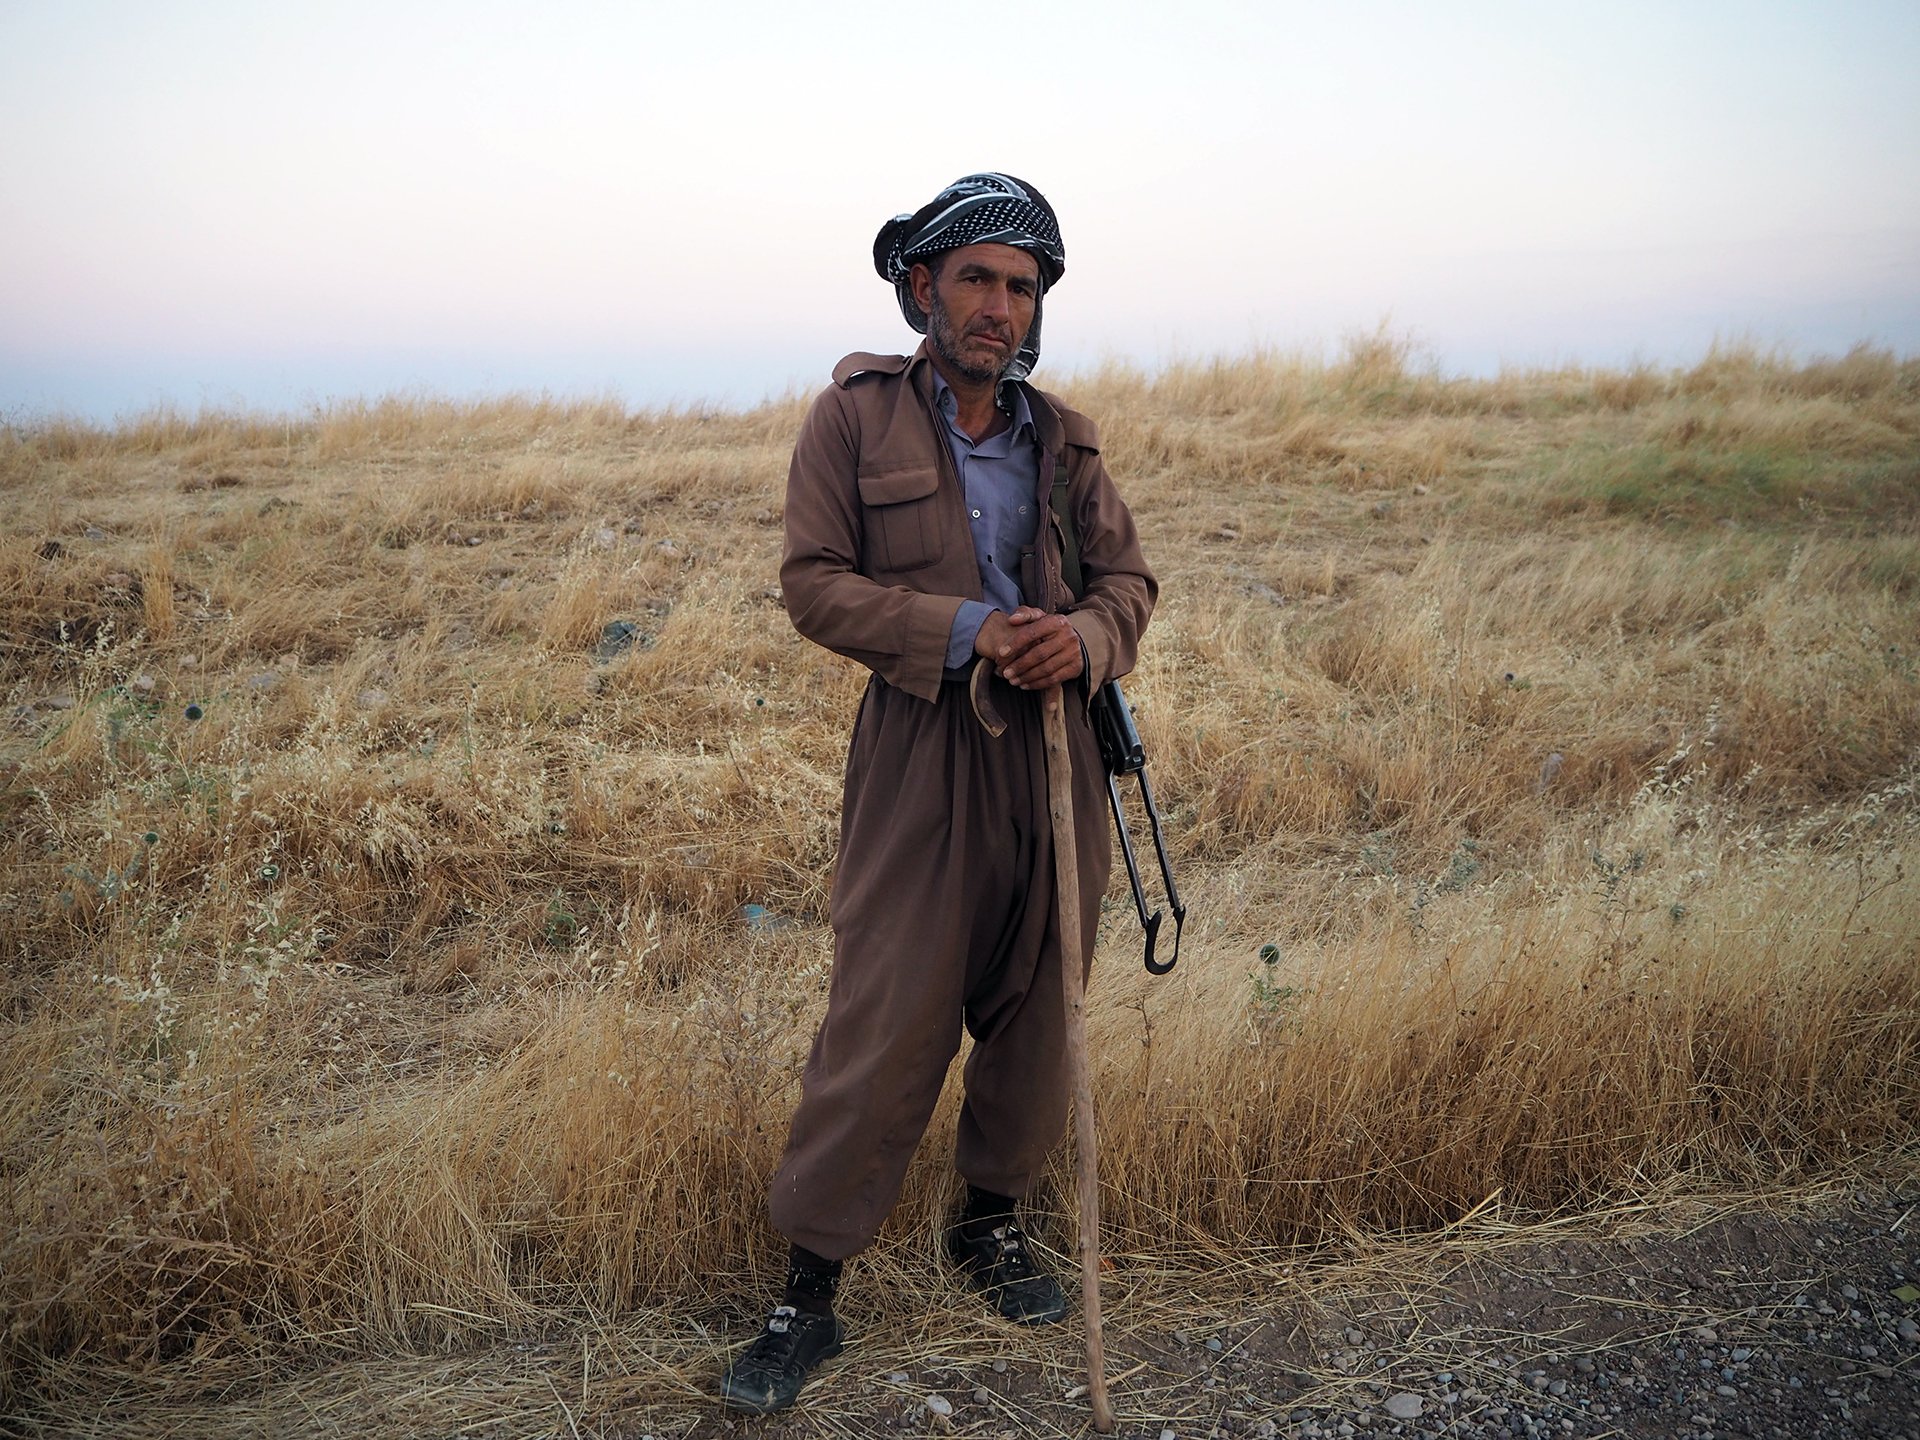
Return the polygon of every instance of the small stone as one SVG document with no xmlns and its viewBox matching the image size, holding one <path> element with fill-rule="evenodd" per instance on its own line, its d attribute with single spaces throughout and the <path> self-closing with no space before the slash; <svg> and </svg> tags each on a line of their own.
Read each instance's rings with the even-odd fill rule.
<svg viewBox="0 0 1920 1440">
<path fill-rule="evenodd" d="M 1721 1384 L 1716 1387 L 1716 1395 L 1722 1398 L 1738 1398 L 1739 1392 L 1736 1387 L 1728 1384 Z"/>
<path fill-rule="evenodd" d="M 904 1385 L 909 1381 L 910 1377 L 907 1372 L 901 1371 L 887 1373 L 885 1378 L 888 1383 L 898 1385 Z"/>
<path fill-rule="evenodd" d="M 639 644 L 643 644 L 647 639 L 638 624 L 630 620 L 616 619 L 604 625 L 594 652 L 597 659 L 603 662 L 613 659 Z"/>
<path fill-rule="evenodd" d="M 973 1402 L 980 1405 L 990 1405 L 993 1399 L 993 1392 L 985 1387 L 977 1387 L 972 1393 Z"/>
<path fill-rule="evenodd" d="M 1555 750 L 1544 759 L 1536 783 L 1536 793 L 1542 793 L 1552 786 L 1560 774 L 1564 764 L 1564 753 Z"/>
<path fill-rule="evenodd" d="M 1412 488 L 1412 492 L 1417 496 L 1426 496 L 1429 492 L 1429 487 L 1423 483 L 1416 483 Z"/>
<path fill-rule="evenodd" d="M 1398 1392 L 1388 1397 L 1383 1404 L 1388 1414 L 1399 1420 L 1407 1420 L 1419 1417 L 1424 1412 L 1424 1402 L 1419 1395 L 1409 1392 Z"/>
<path fill-rule="evenodd" d="M 1718 1340 L 1717 1332 L 1713 1328 L 1702 1325 L 1694 1328 L 1691 1334 L 1697 1340 L 1707 1343 L 1712 1343 Z"/>
<path fill-rule="evenodd" d="M 997 1358 L 992 1361 L 991 1368 L 994 1373 L 999 1374 L 1006 1374 L 1009 1368 L 1008 1363 L 1004 1358 Z"/>
<path fill-rule="evenodd" d="M 1235 540 L 1239 538 L 1240 534 L 1239 530 L 1232 526 L 1222 524 L 1217 531 L 1219 538 L 1226 540 Z"/>
<path fill-rule="evenodd" d="M 189 670 L 197 668 L 199 661 L 198 655 L 188 654 L 180 657 L 177 662 L 180 668 Z"/>
<path fill-rule="evenodd" d="M 1877 1347 L 1871 1344 L 1861 1344 L 1859 1352 L 1862 1357 L 1868 1359 L 1876 1359 L 1879 1353 Z"/>
<path fill-rule="evenodd" d="M 1277 1427 L 1271 1419 L 1263 1418 L 1255 1423 L 1250 1433 L 1259 1440 L 1271 1440 L 1277 1433 Z"/>
<path fill-rule="evenodd" d="M 1350 1328 L 1345 1331 L 1345 1338 L 1350 1345 L 1361 1345 L 1364 1340 L 1364 1333 L 1356 1328 Z"/>
<path fill-rule="evenodd" d="M 150 674 L 143 673 L 136 676 L 132 682 L 132 688 L 143 695 L 151 694 L 156 685 L 155 678 Z"/>
<path fill-rule="evenodd" d="M 1555 1379 L 1549 1382 L 1547 1389 L 1548 1393 L 1556 1397 L 1565 1395 L 1568 1387 L 1567 1382 L 1561 1379 Z"/>
<path fill-rule="evenodd" d="M 1860 1298 L 1859 1290 L 1851 1284 L 1841 1286 L 1841 1296 L 1849 1302 L 1856 1301 Z"/>
<path fill-rule="evenodd" d="M 1902 1340 L 1911 1343 L 1920 1340 L 1920 1325 L 1910 1318 L 1902 1318 L 1897 1324 L 1897 1333 Z"/>
<path fill-rule="evenodd" d="M 1209 1351 L 1217 1354 L 1221 1352 L 1223 1348 L 1222 1343 L 1218 1337 L 1210 1337 L 1206 1343 L 1206 1347 Z"/>
<path fill-rule="evenodd" d="M 942 1395 L 935 1393 L 927 1396 L 923 1402 L 928 1410 L 935 1415 L 943 1417 L 951 1416 L 954 1409 L 952 1402 Z"/>
<path fill-rule="evenodd" d="M 1737 1364 L 1744 1363 L 1751 1358 L 1753 1351 L 1748 1347 L 1735 1347 L 1731 1352 L 1731 1360 Z"/>
<path fill-rule="evenodd" d="M 1593 1374 L 1596 1368 L 1594 1360 L 1589 1356 L 1582 1356 L 1574 1358 L 1573 1365 L 1577 1372 L 1584 1374 Z"/>
<path fill-rule="evenodd" d="M 1437 1383 L 1444 1387 L 1451 1385 L 1455 1377 L 1453 1372 L 1444 1371 L 1436 1374 L 1435 1379 Z"/>
<path fill-rule="evenodd" d="M 106 531 L 95 525 L 88 525 L 83 533 L 85 538 L 89 540 L 102 540 L 108 538 Z"/>
<path fill-rule="evenodd" d="M 598 548 L 605 549 L 614 547 L 619 541 L 619 533 L 609 527 L 601 527 L 596 532 L 594 538 L 594 545 Z"/>
<path fill-rule="evenodd" d="M 1159 1440 L 1177 1440 L 1176 1432 L 1170 1428 L 1164 1428 L 1160 1433 Z"/>
</svg>

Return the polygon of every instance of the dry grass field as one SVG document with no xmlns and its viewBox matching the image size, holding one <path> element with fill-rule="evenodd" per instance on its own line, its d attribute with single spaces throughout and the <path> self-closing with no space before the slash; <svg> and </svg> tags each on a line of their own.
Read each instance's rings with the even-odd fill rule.
<svg viewBox="0 0 1920 1440">
<path fill-rule="evenodd" d="M 783 1254 L 761 1200 L 825 992 L 840 763 L 864 674 L 793 634 L 775 588 L 786 455 L 803 406 L 633 414 L 619 405 L 393 399 L 288 418 L 218 415 L 0 428 L 0 951 L 0 1405 L 50 1400 L 93 1366 L 173 1371 L 449 1349 L 649 1311 L 724 1328 L 759 1308 Z M 1131 689 L 1191 917 L 1178 970 L 1149 978 L 1117 864 L 1090 1001 L 1110 1247 L 1197 1270 L 1251 1249 L 1736 1189 L 1911 1167 L 1920 1123 L 1920 363 L 1869 350 L 1806 367 L 1731 349 L 1687 369 L 1442 380 L 1377 335 L 1328 365 L 1272 356 L 1079 377 L 1070 398 L 1097 418 L 1164 589 Z M 862 1289 L 923 1248 L 952 1195 L 941 1111 Z M 1056 1245 L 1072 1223 L 1065 1156 L 1037 1203 Z"/>
</svg>

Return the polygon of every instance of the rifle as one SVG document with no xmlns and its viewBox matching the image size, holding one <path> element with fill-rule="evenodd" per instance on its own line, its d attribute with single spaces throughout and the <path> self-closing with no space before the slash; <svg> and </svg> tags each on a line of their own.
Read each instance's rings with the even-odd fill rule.
<svg viewBox="0 0 1920 1440">
<path fill-rule="evenodd" d="M 1146 772 L 1146 753 L 1130 709 L 1117 681 L 1107 680 L 1095 694 L 1091 708 L 1092 719 L 1107 774 L 1108 793 L 1138 915 L 1145 932 L 1145 968 L 1153 975 L 1165 975 L 1176 966 L 1186 910 L 1179 898 L 1165 844 L 1162 823 Z M 1157 907 L 1150 916 L 1135 854 L 1122 805 L 1118 778 L 1131 773 L 1137 776 L 1175 928 L 1173 955 L 1163 963 L 1155 963 L 1155 945 L 1163 914 Z"/>
</svg>

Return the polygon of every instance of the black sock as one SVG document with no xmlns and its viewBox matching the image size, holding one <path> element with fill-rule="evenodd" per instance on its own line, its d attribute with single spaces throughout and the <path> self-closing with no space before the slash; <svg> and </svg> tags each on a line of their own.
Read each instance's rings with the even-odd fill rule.
<svg viewBox="0 0 1920 1440">
<path fill-rule="evenodd" d="M 789 1268 L 783 1303 L 801 1312 L 820 1314 L 831 1313 L 833 1299 L 842 1273 L 843 1261 L 830 1260 L 798 1244 L 792 1244 L 790 1252 Z"/>
<path fill-rule="evenodd" d="M 979 1237 L 1012 1220 L 1016 1203 L 1015 1199 L 968 1184 L 967 1195 L 960 1216 L 960 1222 L 971 1236 Z"/>
</svg>

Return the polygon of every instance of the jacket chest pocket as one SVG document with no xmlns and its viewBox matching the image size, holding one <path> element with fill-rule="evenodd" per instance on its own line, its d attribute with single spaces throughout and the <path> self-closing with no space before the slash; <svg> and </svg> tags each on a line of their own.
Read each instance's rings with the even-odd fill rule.
<svg viewBox="0 0 1920 1440">
<path fill-rule="evenodd" d="M 940 559 L 942 551 L 937 494 L 940 475 L 936 467 L 926 466 L 856 476 L 872 563 L 880 570 L 903 572 L 925 568 Z"/>
</svg>

